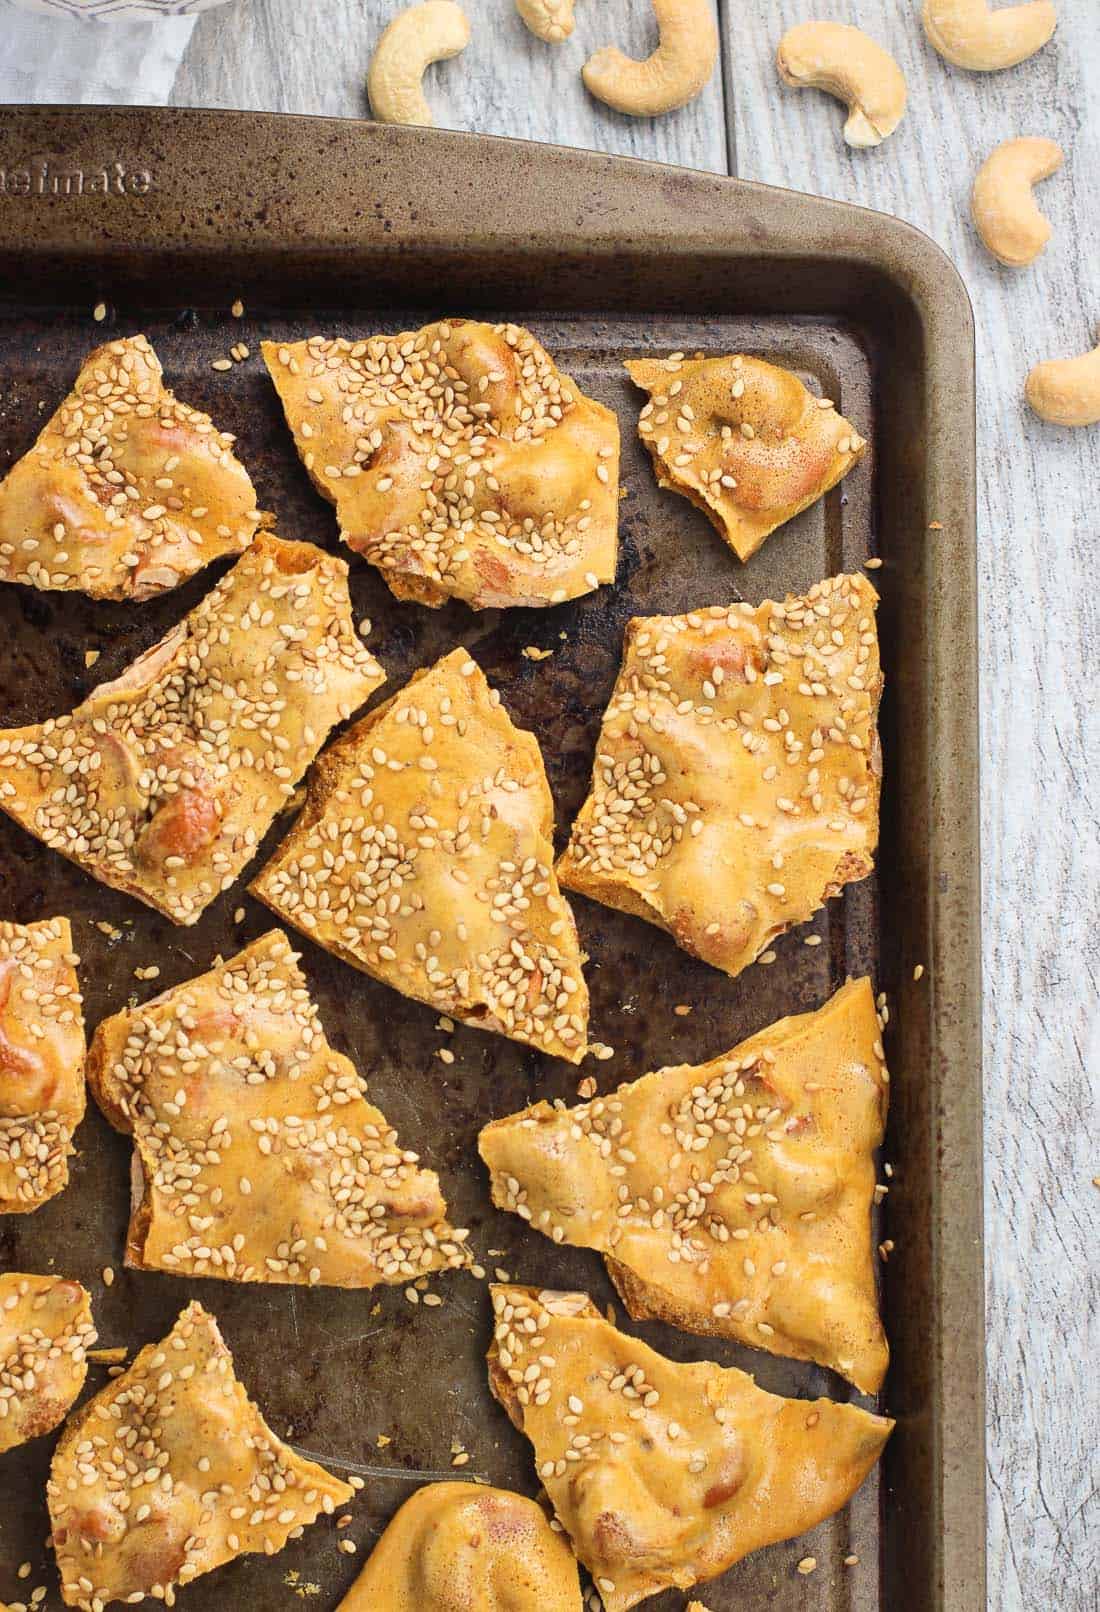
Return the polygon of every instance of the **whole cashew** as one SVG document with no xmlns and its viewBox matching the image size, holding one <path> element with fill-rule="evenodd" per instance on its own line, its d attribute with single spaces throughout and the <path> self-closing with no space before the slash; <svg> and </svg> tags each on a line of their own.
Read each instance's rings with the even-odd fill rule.
<svg viewBox="0 0 1100 1612">
<path fill-rule="evenodd" d="M 660 34 L 660 44 L 644 62 L 627 56 L 615 47 L 605 47 L 588 59 L 581 73 L 585 84 L 593 95 L 616 110 L 635 116 L 652 116 L 678 108 L 698 95 L 712 74 L 718 55 L 719 43 L 717 27 L 709 0 L 652 0 Z"/>
<path fill-rule="evenodd" d="M 907 95 L 906 81 L 894 58 L 859 28 L 839 23 L 810 21 L 791 28 L 779 43 L 776 65 L 784 82 L 795 87 L 821 88 L 845 102 L 850 110 L 843 134 L 850 147 L 875 147 L 897 127 L 905 110 Z"/>
<path fill-rule="evenodd" d="M 1093 351 L 1077 357 L 1040 363 L 1031 370 L 1026 383 L 1026 398 L 1034 412 L 1049 422 L 1066 426 L 1084 426 L 1100 423 L 1100 344 Z"/>
<path fill-rule="evenodd" d="M 464 49 L 470 39 L 470 25 L 459 5 L 450 0 L 426 0 L 399 13 L 385 30 L 377 44 L 369 68 L 367 84 L 373 118 L 382 123 L 430 126 L 434 120 L 421 88 L 421 77 L 430 63 L 451 58 Z"/>
<path fill-rule="evenodd" d="M 1051 227 L 1035 202 L 1031 186 L 1058 171 L 1064 160 L 1064 153 L 1057 143 L 1048 139 L 1027 137 L 1007 140 L 997 147 L 981 166 L 973 184 L 971 199 L 972 216 L 980 237 L 989 251 L 1005 265 L 1023 267 L 1035 260 L 1051 236 Z"/>
<path fill-rule="evenodd" d="M 550 43 L 560 43 L 572 34 L 574 27 L 574 0 L 515 0 L 517 12 L 531 32 L 544 41 Z"/>
<path fill-rule="evenodd" d="M 993 71 L 1011 67 L 1028 58 L 1044 46 L 1055 32 L 1057 17 L 1052 0 L 1028 0 L 1024 3 L 991 10 L 986 0 L 925 0 L 922 19 L 929 41 L 944 58 L 955 65 L 977 71 Z"/>
</svg>

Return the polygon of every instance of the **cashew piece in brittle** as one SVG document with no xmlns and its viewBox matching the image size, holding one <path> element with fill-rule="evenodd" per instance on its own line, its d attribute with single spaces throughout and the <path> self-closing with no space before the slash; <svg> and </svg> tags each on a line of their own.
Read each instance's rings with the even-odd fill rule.
<svg viewBox="0 0 1100 1612">
<path fill-rule="evenodd" d="M 581 73 L 586 86 L 594 96 L 620 112 L 636 116 L 654 116 L 681 107 L 698 95 L 712 74 L 718 56 L 719 38 L 710 0 L 652 0 L 661 39 L 656 50 L 644 62 L 627 56 L 614 46 L 604 47 L 588 59 Z"/>
<path fill-rule="evenodd" d="M 834 22 L 810 21 L 791 28 L 781 40 L 777 53 L 777 67 L 784 82 L 795 87 L 815 87 L 826 91 L 846 103 L 850 114 L 843 130 L 846 143 L 859 148 L 878 146 L 896 128 L 904 113 L 907 97 L 906 80 L 892 56 L 859 28 Z"/>
<path fill-rule="evenodd" d="M 370 64 L 367 83 L 372 115 L 380 123 L 431 126 L 434 120 L 420 84 L 424 72 L 430 64 L 456 56 L 470 41 L 470 25 L 459 5 L 450 0 L 425 0 L 400 12 L 381 35 Z"/>
<path fill-rule="evenodd" d="M 1067 359 L 1046 361 L 1034 367 L 1027 378 L 1026 398 L 1033 411 L 1046 421 L 1056 424 L 1075 427 L 1100 423 L 1100 344 L 1090 352 Z"/>
<path fill-rule="evenodd" d="M 1031 187 L 1056 172 L 1064 162 L 1064 153 L 1057 143 L 1048 139 L 1023 137 L 1002 142 L 980 167 L 972 189 L 971 206 L 974 223 L 985 246 L 1001 263 L 1020 268 L 1033 262 L 1051 237 L 1051 226 L 1036 204 Z"/>
<path fill-rule="evenodd" d="M 1057 18 L 1052 0 L 1029 0 L 1025 3 L 991 9 L 986 0 L 925 0 L 922 19 L 928 39 L 941 56 L 955 65 L 975 71 L 995 71 L 1013 66 L 1027 59 L 1047 43 L 1055 31 Z"/>
<path fill-rule="evenodd" d="M 574 27 L 574 0 L 515 0 L 517 12 L 530 31 L 545 43 L 560 43 L 572 34 Z"/>
</svg>

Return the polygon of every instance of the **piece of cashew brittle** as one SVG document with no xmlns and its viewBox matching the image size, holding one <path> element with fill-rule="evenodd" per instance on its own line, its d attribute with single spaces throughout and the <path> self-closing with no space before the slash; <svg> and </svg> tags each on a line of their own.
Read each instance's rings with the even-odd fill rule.
<svg viewBox="0 0 1100 1612">
<path fill-rule="evenodd" d="M 400 12 L 384 31 L 376 47 L 368 73 L 368 92 L 373 118 L 382 123 L 431 126 L 434 119 L 421 87 L 422 75 L 430 64 L 458 55 L 470 41 L 470 24 L 460 6 L 451 0 L 425 0 Z"/>
<path fill-rule="evenodd" d="M 634 116 L 654 116 L 681 107 L 699 95 L 712 73 L 718 56 L 719 43 L 716 23 L 709 0 L 652 0 L 660 35 L 658 48 L 642 62 L 610 46 L 595 53 L 585 64 L 581 75 L 589 91 L 612 108 Z"/>
</svg>

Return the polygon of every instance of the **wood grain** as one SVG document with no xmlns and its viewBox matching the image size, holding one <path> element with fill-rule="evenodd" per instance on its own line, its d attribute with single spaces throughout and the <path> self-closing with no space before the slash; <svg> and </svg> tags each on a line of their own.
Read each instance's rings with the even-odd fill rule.
<svg viewBox="0 0 1100 1612">
<path fill-rule="evenodd" d="M 1099 1043 L 1097 894 L 1100 889 L 1100 609 L 1089 579 L 1099 535 L 1100 430 L 1073 433 L 1036 422 L 1021 401 L 1025 372 L 1039 358 L 1086 348 L 1100 319 L 1100 266 L 1095 223 L 1100 204 L 1100 44 L 1094 0 L 1059 0 L 1060 31 L 1040 57 L 1001 75 L 971 75 L 947 66 L 923 41 L 916 0 L 856 0 L 743 0 L 725 5 L 725 131 L 718 79 L 696 105 L 658 123 L 620 119 L 589 100 L 576 75 L 586 50 L 615 34 L 640 53 L 647 39 L 646 7 L 618 7 L 614 30 L 607 10 L 580 0 L 577 34 L 564 47 L 544 47 L 527 35 L 506 0 L 468 0 L 475 38 L 464 57 L 433 70 L 428 89 L 440 124 L 598 148 L 721 170 L 894 212 L 935 236 L 962 270 L 978 321 L 981 545 L 984 930 L 986 982 L 986 1217 L 989 1325 L 990 1608 L 1095 1612 L 1100 1574 L 1096 1449 L 1100 1432 L 1095 1376 L 1100 1350 L 1100 1297 L 1094 1248 L 1100 1196 L 1091 1179 L 1100 1169 L 1094 1138 Z M 362 81 L 372 45 L 394 6 L 381 0 L 256 0 L 201 18 L 175 88 L 177 101 L 362 115 Z M 909 80 L 910 108 L 901 129 L 877 152 L 850 152 L 842 142 L 843 109 L 821 93 L 783 89 L 774 71 L 774 49 L 785 28 L 809 15 L 861 23 L 896 55 Z M 976 166 L 999 140 L 1022 132 L 1054 136 L 1067 149 L 1067 170 L 1044 185 L 1041 196 L 1055 235 L 1039 264 L 1021 273 L 993 264 L 970 229 L 966 199 Z"/>
<path fill-rule="evenodd" d="M 579 77 L 584 60 L 594 47 L 611 42 L 641 57 L 656 44 L 656 29 L 644 7 L 623 7 L 614 20 L 600 9 L 562 45 L 550 46 L 536 39 L 520 20 L 510 0 L 462 0 L 471 24 L 471 42 L 460 56 L 427 70 L 425 89 L 437 126 L 580 146 L 723 172 L 728 171 L 721 76 L 717 71 L 701 97 L 690 106 L 659 120 L 636 120 L 611 111 L 588 95 Z M 255 0 L 200 16 L 174 90 L 173 103 L 369 116 L 365 79 L 372 51 L 385 25 L 400 7 L 384 0 Z"/>
</svg>

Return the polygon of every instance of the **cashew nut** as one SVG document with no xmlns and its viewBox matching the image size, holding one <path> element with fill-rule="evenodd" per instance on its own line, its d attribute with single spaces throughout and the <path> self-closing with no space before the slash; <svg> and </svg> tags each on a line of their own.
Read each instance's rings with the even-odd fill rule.
<svg viewBox="0 0 1100 1612">
<path fill-rule="evenodd" d="M 784 82 L 795 87 L 821 88 L 845 102 L 850 110 L 843 135 L 850 146 L 862 148 L 876 146 L 897 128 L 905 109 L 908 92 L 903 74 L 892 56 L 859 28 L 839 23 L 811 21 L 791 28 L 781 40 L 777 53 L 777 67 Z"/>
<path fill-rule="evenodd" d="M 588 59 L 581 73 L 585 84 L 593 95 L 616 110 L 635 116 L 653 116 L 678 108 L 698 95 L 711 75 L 718 57 L 719 41 L 717 28 L 709 0 L 652 0 L 661 38 L 657 49 L 643 62 L 627 56 L 615 47 L 605 47 Z"/>
<path fill-rule="evenodd" d="M 530 31 L 543 41 L 550 43 L 560 43 L 572 34 L 574 27 L 574 0 L 515 0 L 517 12 Z"/>
<path fill-rule="evenodd" d="M 459 5 L 450 0 L 426 0 L 399 13 L 387 27 L 379 40 L 370 64 L 367 83 L 372 113 L 377 122 L 429 126 L 433 123 L 432 113 L 421 89 L 421 77 L 430 64 L 453 57 L 465 48 L 470 38 L 470 25 Z"/>
<path fill-rule="evenodd" d="M 955 65 L 977 71 L 995 71 L 1016 65 L 1031 56 L 1047 43 L 1055 31 L 1057 18 L 1052 0 L 1029 0 L 1025 3 L 991 10 L 986 0 L 925 0 L 922 19 L 929 41 L 944 58 Z"/>
<path fill-rule="evenodd" d="M 1026 398 L 1034 412 L 1049 422 L 1066 426 L 1084 426 L 1100 423 L 1100 344 L 1090 352 L 1077 357 L 1040 363 L 1031 370 L 1026 383 Z"/>
<path fill-rule="evenodd" d="M 1035 202 L 1031 186 L 1057 172 L 1064 160 L 1064 153 L 1057 143 L 1048 139 L 1027 137 L 1008 140 L 999 145 L 981 166 L 973 184 L 971 199 L 972 216 L 980 237 L 989 251 L 1005 265 L 1023 267 L 1035 260 L 1051 236 L 1051 226 Z"/>
</svg>

